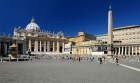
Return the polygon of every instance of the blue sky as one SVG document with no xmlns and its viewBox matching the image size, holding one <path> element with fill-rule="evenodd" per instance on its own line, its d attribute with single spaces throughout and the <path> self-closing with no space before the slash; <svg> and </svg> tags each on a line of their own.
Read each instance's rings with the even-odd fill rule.
<svg viewBox="0 0 140 83">
<path fill-rule="evenodd" d="M 65 36 L 76 36 L 78 33 L 78 31 L 84 31 L 91 34 L 95 35 L 102 34 L 106 34 L 107 32 L 108 13 L 109 7 L 109 3 L 111 3 L 113 15 L 113 27 L 115 28 L 125 26 L 136 25 L 140 25 L 140 0 L 0 0 L 0 34 L 6 33 L 6 34 L 10 33 L 12 36 L 13 34 L 14 27 L 22 26 L 20 27 L 24 28 L 30 23 L 32 16 L 34 16 L 36 23 L 40 26 L 41 30 L 48 30 L 48 31 L 57 33 L 59 31 L 63 31 Z"/>
</svg>

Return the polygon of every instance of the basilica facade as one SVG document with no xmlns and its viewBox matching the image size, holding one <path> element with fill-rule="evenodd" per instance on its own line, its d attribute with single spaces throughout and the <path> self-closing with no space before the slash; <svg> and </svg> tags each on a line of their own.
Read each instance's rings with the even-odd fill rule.
<svg viewBox="0 0 140 83">
<path fill-rule="evenodd" d="M 18 54 L 24 54 L 28 52 L 31 52 L 33 54 L 38 54 L 42 53 L 40 54 L 53 53 L 63 53 L 64 51 L 64 46 L 67 41 L 66 41 L 64 37 L 64 33 L 61 31 L 57 33 L 52 32 L 54 33 L 52 33 L 49 31 L 42 30 L 42 32 L 39 26 L 37 26 L 39 25 L 35 23 L 35 19 L 33 18 L 32 18 L 30 23 L 27 25 L 25 29 L 23 29 L 19 26 L 18 28 L 14 28 L 14 32 L 13 39 L 15 39 L 17 44 L 18 44 L 19 49 L 20 53 Z"/>
</svg>

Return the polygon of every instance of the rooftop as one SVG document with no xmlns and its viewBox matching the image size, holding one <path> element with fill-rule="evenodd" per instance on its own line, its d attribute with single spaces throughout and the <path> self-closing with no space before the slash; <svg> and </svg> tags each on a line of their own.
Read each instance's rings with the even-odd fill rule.
<svg viewBox="0 0 140 83">
<path fill-rule="evenodd" d="M 133 28 L 140 27 L 140 25 L 130 25 L 132 26 L 127 26 L 115 28 L 114 27 L 113 31 L 118 30 L 126 29 L 131 28 Z"/>
</svg>

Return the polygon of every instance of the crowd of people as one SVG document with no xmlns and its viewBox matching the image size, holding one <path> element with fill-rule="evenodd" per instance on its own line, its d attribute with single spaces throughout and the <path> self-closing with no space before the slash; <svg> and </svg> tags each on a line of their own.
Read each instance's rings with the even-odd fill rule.
<svg viewBox="0 0 140 83">
<path fill-rule="evenodd" d="M 34 57 L 34 59 L 39 59 L 43 58 L 47 59 L 62 60 L 63 61 L 68 60 L 79 61 L 80 62 L 82 60 L 90 61 L 90 62 L 94 61 L 98 61 L 99 64 L 106 64 L 107 60 L 106 56 L 94 56 L 88 55 L 84 56 L 76 55 L 55 55 L 43 54 L 45 55 L 41 54 L 33 54 L 28 56 L 31 61 Z M 122 56 L 123 57 L 118 56 L 114 56 L 112 59 L 115 63 L 115 64 L 119 65 L 118 64 L 120 60 L 125 60 L 126 59 L 129 60 L 131 58 L 129 57 L 129 59 L 128 58 L 128 57 Z M 140 59 L 138 59 L 138 62 L 140 62 Z"/>
<path fill-rule="evenodd" d="M 52 55 L 46 54 L 44 55 L 38 54 L 31 56 L 30 57 L 31 60 L 34 56 L 34 59 L 42 59 L 40 58 L 48 59 L 52 59 L 57 60 L 61 61 L 59 60 L 66 61 L 67 60 L 78 61 L 81 62 L 79 61 L 84 60 L 92 62 L 92 61 L 96 61 L 100 64 L 106 64 L 106 56 L 93 56 L 89 55 L 85 56 L 75 55 Z"/>
</svg>

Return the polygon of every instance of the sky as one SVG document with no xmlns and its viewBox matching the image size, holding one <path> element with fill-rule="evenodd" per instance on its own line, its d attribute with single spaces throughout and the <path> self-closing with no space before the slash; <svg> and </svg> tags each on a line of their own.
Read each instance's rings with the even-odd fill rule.
<svg viewBox="0 0 140 83">
<path fill-rule="evenodd" d="M 17 29 L 20 25 L 22 28 L 26 28 L 27 24 L 31 22 L 32 17 L 34 17 L 35 21 L 39 26 L 41 30 L 44 30 L 56 33 L 60 31 L 64 32 L 65 37 L 69 36 L 73 37 L 78 35 L 78 31 L 83 31 L 93 35 L 107 34 L 108 20 L 109 3 L 111 3 L 111 8 L 113 15 L 113 28 L 116 28 L 125 26 L 136 25 L 140 25 L 140 0 L 0 0 L 0 34 L 1 36 L 4 32 L 6 35 L 10 33 L 12 36 L 15 26 Z"/>
</svg>

